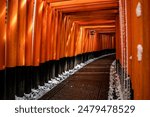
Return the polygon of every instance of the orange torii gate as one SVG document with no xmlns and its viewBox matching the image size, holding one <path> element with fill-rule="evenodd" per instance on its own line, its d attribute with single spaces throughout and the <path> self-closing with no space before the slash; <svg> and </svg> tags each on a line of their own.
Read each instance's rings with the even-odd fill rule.
<svg viewBox="0 0 150 117">
<path fill-rule="evenodd" d="M 76 64 L 85 60 L 89 58 L 88 55 L 93 52 L 97 52 L 104 49 L 101 47 L 97 47 L 99 42 L 95 34 L 94 39 L 90 39 L 89 29 L 83 28 L 81 24 L 76 23 L 77 18 L 71 15 L 67 15 L 68 10 L 78 10 L 75 5 L 74 9 L 66 7 L 63 12 L 61 9 L 63 8 L 58 8 L 53 5 L 48 1 L 38 0 L 31 0 L 13 1 L 1 0 L 1 6 L 0 11 L 1 17 L 0 21 L 1 25 L 0 34 L 1 34 L 0 43 L 0 53 L 2 57 L 0 59 L 0 68 L 2 80 L 6 79 L 6 81 L 2 89 L 4 94 L 3 93 L 1 98 L 10 99 L 14 99 L 14 95 L 23 96 L 25 92 L 30 94 L 31 88 L 36 88 L 40 85 L 42 85 L 46 82 L 51 78 L 56 76 L 60 73 L 71 68 Z M 99 18 L 110 18 L 115 16 L 116 12 L 108 11 L 111 15 L 111 13 L 114 15 L 108 16 L 104 15 L 107 12 L 101 12 L 104 14 L 101 16 L 96 17 Z M 93 4 L 97 7 L 86 6 L 91 10 L 95 10 L 101 8 L 105 8 L 101 5 Z M 116 8 L 118 4 L 111 2 L 113 3 L 107 3 L 108 7 Z M 89 16 L 85 13 L 85 17 L 80 16 L 78 17 L 84 20 L 87 16 L 92 20 L 94 16 Z M 110 46 L 109 45 L 109 49 L 114 49 L 114 45 Z M 81 7 L 83 12 L 83 8 L 79 4 L 79 11 Z M 91 3 L 91 1 L 87 1 L 87 3 Z M 83 58 L 83 55 L 88 56 Z M 6 90 L 5 94 L 3 91 Z M 95 12 L 95 17 L 97 14 Z M 83 1 L 80 3 L 84 3 Z M 42 70 L 45 69 L 45 71 Z"/>
</svg>

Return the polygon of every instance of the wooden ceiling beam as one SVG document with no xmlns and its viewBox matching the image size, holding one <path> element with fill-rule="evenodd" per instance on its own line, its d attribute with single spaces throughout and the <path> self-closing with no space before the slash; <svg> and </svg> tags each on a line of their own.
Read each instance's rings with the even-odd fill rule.
<svg viewBox="0 0 150 117">
<path fill-rule="evenodd" d="M 62 0 L 50 0 L 51 2 L 50 7 L 56 11 L 58 11 L 62 13 L 63 15 L 63 17 L 67 17 L 70 21 L 75 23 L 84 28 L 88 30 L 92 30 L 93 29 L 97 31 L 99 33 L 115 33 L 116 28 L 115 25 L 116 16 L 119 12 L 118 7 L 119 9 L 119 5 L 118 1 L 120 0 L 68 0 L 70 1 Z M 59 2 L 60 1 L 62 2 Z"/>
<path fill-rule="evenodd" d="M 71 19 L 73 21 L 83 21 L 84 19 L 85 22 L 91 20 L 115 20 L 116 18 L 116 16 L 114 15 L 108 15 L 110 16 L 106 15 L 104 16 L 94 16 L 96 17 L 89 16 L 75 17 L 69 17 L 69 19 Z"/>
<path fill-rule="evenodd" d="M 96 27 L 98 28 L 90 27 L 92 28 L 88 27 L 90 28 L 83 28 L 86 29 L 91 30 L 102 31 L 106 31 L 111 30 L 115 31 L 115 27 L 108 27 L 104 28 Z"/>
<path fill-rule="evenodd" d="M 85 28 L 85 29 L 90 31 L 91 30 L 95 30 L 97 34 L 98 33 L 115 33 L 116 31 L 116 29 L 114 28 Z"/>
<path fill-rule="evenodd" d="M 70 1 L 66 1 L 54 3 L 55 2 L 51 3 L 51 6 L 56 7 L 61 7 L 59 6 L 63 7 L 70 6 L 80 5 L 93 4 L 93 3 L 98 4 L 108 3 L 112 2 L 110 3 L 114 2 L 112 3 L 117 2 L 119 1 L 117 0 L 68 0 Z"/>
<path fill-rule="evenodd" d="M 80 21 L 75 21 L 75 23 L 82 25 L 89 25 L 102 24 L 115 24 L 116 21 L 114 20 L 78 20 Z"/>
<path fill-rule="evenodd" d="M 46 0 L 51 3 L 60 2 L 70 1 L 72 0 Z"/>
<path fill-rule="evenodd" d="M 109 28 L 107 29 L 111 28 L 115 28 L 115 25 L 98 25 L 94 26 L 82 26 L 82 28 L 91 29 L 106 29 Z"/>
<path fill-rule="evenodd" d="M 97 23 L 93 24 L 87 23 L 88 24 L 83 24 L 77 23 L 81 26 L 90 26 L 103 25 L 114 25 L 116 23 Z"/>
<path fill-rule="evenodd" d="M 105 28 L 107 29 L 101 28 L 88 28 L 85 30 L 95 30 L 97 34 L 98 33 L 115 33 L 116 32 L 115 28 Z"/>
<path fill-rule="evenodd" d="M 93 15 L 91 16 L 95 15 L 108 14 L 108 15 L 111 14 L 118 14 L 119 12 L 119 10 L 117 9 L 107 9 L 105 10 L 100 10 L 92 11 L 88 12 L 90 11 L 86 12 L 88 11 L 74 12 L 67 13 L 65 14 L 64 12 L 64 15 L 76 15 L 80 16 L 87 15 Z"/>
<path fill-rule="evenodd" d="M 52 7 L 64 13 L 76 12 L 89 11 L 101 10 L 116 9 L 118 8 L 118 3 L 109 3 L 105 4 L 95 4 L 81 5 L 70 6 L 66 6 Z"/>
</svg>

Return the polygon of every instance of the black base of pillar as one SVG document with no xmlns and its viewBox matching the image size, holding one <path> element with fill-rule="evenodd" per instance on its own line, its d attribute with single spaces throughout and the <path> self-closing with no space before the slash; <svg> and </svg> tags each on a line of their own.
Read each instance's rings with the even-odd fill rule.
<svg viewBox="0 0 150 117">
<path fill-rule="evenodd" d="M 65 72 L 65 64 L 66 58 L 62 58 L 61 61 L 61 67 L 60 65 L 61 69 L 61 73 Z"/>
<path fill-rule="evenodd" d="M 58 77 L 59 71 L 59 61 L 57 60 L 54 61 L 55 71 L 55 77 Z"/>
<path fill-rule="evenodd" d="M 45 83 L 49 81 L 50 79 L 50 66 L 49 62 L 46 62 L 45 65 L 45 82 L 44 80 Z"/>
<path fill-rule="evenodd" d="M 64 60 L 64 71 L 67 71 L 68 69 L 68 58 L 65 57 Z"/>
<path fill-rule="evenodd" d="M 5 96 L 4 97 L 5 93 L 5 70 L 0 70 L 0 100 L 3 100 Z"/>
<path fill-rule="evenodd" d="M 48 70 L 49 68 L 49 80 L 54 77 L 55 77 L 55 65 L 54 61 L 50 61 L 48 62 L 49 66 Z"/>
<path fill-rule="evenodd" d="M 25 89 L 25 79 L 27 76 L 26 69 L 23 65 L 23 67 L 16 67 L 16 96 L 21 97 L 25 96 L 24 95 Z"/>
<path fill-rule="evenodd" d="M 67 60 L 67 71 L 71 69 L 71 57 L 68 57 Z"/>
<path fill-rule="evenodd" d="M 134 91 L 131 87 L 131 100 L 134 100 Z"/>
<path fill-rule="evenodd" d="M 52 61 L 52 70 L 51 68 L 52 72 L 51 70 L 52 76 L 53 79 L 55 77 L 56 67 L 55 61 Z"/>
<path fill-rule="evenodd" d="M 73 69 L 75 65 L 75 57 L 71 57 L 71 64 L 70 62 L 71 66 L 71 69 Z"/>
<path fill-rule="evenodd" d="M 33 89 L 37 89 L 39 84 L 39 67 L 38 66 L 34 66 L 33 69 L 33 76 L 31 82 L 32 80 L 32 87 Z"/>
<path fill-rule="evenodd" d="M 33 80 L 31 80 L 33 76 L 33 67 L 29 66 L 28 66 L 26 67 L 25 68 L 26 75 L 25 80 L 25 88 L 24 92 L 27 94 L 29 94 L 31 92 L 32 84 L 31 85 L 32 81 Z"/>
<path fill-rule="evenodd" d="M 131 95 L 130 99 L 133 100 L 134 100 L 134 91 L 132 87 L 132 82 L 130 80 L 130 89 Z"/>
<path fill-rule="evenodd" d="M 43 86 L 46 78 L 44 77 L 46 77 L 45 73 L 46 75 L 46 70 L 45 65 L 46 67 L 45 63 L 41 63 L 39 67 L 39 85 L 42 86 Z"/>
<path fill-rule="evenodd" d="M 5 80 L 6 86 L 5 89 L 6 87 L 5 92 L 5 99 L 8 100 L 14 100 L 15 99 L 16 85 L 16 67 L 14 68 L 6 68 L 6 75 Z"/>
<path fill-rule="evenodd" d="M 58 74 L 61 74 L 62 68 L 61 69 L 62 65 L 62 60 L 60 60 L 62 59 L 58 60 L 57 64 L 58 62 L 57 70 L 58 68 Z"/>
</svg>

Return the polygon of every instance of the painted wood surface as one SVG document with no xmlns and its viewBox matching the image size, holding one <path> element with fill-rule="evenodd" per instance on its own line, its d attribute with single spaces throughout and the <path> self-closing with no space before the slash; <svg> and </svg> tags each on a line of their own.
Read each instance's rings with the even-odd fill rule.
<svg viewBox="0 0 150 117">
<path fill-rule="evenodd" d="M 6 23 L 7 19 L 5 18 L 7 18 L 6 13 L 6 0 L 1 0 L 0 3 L 0 70 L 1 70 L 5 69 L 5 48 L 6 46 L 5 47 L 6 41 Z"/>
</svg>

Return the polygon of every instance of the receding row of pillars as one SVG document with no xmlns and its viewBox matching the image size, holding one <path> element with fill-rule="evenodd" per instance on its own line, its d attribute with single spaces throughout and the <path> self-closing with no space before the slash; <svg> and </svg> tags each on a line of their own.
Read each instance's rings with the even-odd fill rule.
<svg viewBox="0 0 150 117">
<path fill-rule="evenodd" d="M 53 60 L 43 63 L 42 63 L 38 66 L 19 66 L 12 68 L 7 68 L 4 70 L 0 70 L 0 99 L 15 99 L 15 94 L 17 97 L 21 97 L 25 94 L 29 94 L 31 91 L 31 89 L 37 89 L 39 85 L 42 86 L 47 82 L 53 78 L 58 77 L 58 75 L 63 73 L 64 72 L 74 68 L 77 64 L 83 63 L 90 59 L 91 59 L 98 56 L 112 52 L 114 52 L 114 50 L 102 50 L 104 51 L 93 52 L 81 54 L 73 57 L 68 57 L 62 58 L 59 60 Z"/>
</svg>

